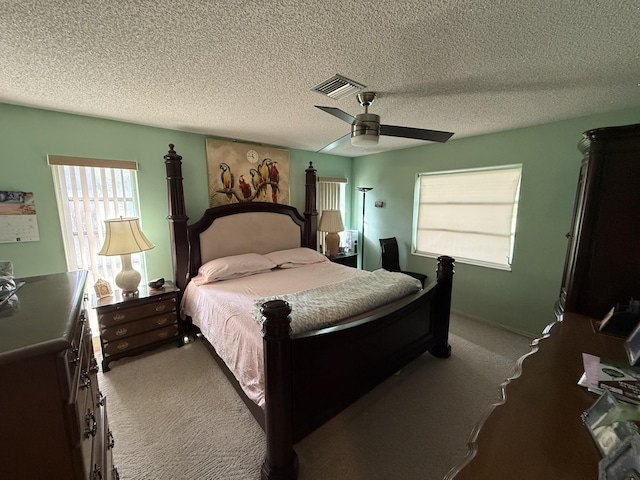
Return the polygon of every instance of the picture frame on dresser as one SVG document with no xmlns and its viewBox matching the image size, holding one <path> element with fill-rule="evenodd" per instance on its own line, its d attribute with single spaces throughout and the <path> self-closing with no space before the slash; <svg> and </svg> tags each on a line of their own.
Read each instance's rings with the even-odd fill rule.
<svg viewBox="0 0 640 480">
<path fill-rule="evenodd" d="M 631 365 L 636 365 L 640 360 L 640 324 L 638 324 L 634 331 L 628 337 L 625 342 L 625 348 Z"/>
</svg>

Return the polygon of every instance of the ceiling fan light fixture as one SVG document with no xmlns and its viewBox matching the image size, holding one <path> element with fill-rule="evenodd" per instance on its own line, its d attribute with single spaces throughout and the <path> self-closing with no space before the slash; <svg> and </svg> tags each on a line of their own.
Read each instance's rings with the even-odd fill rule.
<svg viewBox="0 0 640 480">
<path fill-rule="evenodd" d="M 351 145 L 357 147 L 369 147 L 377 145 L 380 137 L 372 134 L 359 134 L 356 136 L 351 135 Z"/>
<path fill-rule="evenodd" d="M 355 121 L 352 125 L 351 132 L 351 145 L 358 147 L 368 147 L 377 145 L 379 140 L 380 132 L 380 117 L 375 114 L 364 113 L 356 115 Z"/>
</svg>

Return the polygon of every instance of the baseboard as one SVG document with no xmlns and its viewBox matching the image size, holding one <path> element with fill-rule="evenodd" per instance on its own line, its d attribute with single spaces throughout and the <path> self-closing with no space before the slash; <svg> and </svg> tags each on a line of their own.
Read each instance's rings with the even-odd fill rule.
<svg viewBox="0 0 640 480">
<path fill-rule="evenodd" d="M 493 322 L 482 317 L 477 316 L 469 314 L 468 313 L 453 309 L 451 309 L 451 314 L 454 314 L 460 317 L 463 317 L 470 320 L 480 322 L 489 325 L 502 328 L 513 333 L 532 339 L 540 338 L 539 337 L 528 332 L 505 325 L 505 324 Z"/>
</svg>

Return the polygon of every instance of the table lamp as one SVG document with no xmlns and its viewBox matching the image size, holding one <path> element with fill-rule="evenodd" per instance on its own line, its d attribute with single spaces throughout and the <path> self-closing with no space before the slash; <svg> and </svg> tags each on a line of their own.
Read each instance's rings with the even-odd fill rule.
<svg viewBox="0 0 640 480">
<path fill-rule="evenodd" d="M 340 232 L 344 230 L 344 226 L 342 220 L 341 215 L 339 210 L 323 210 L 318 229 L 321 231 L 326 232 L 325 241 L 326 253 L 329 257 L 339 253 L 340 238 L 337 232 Z"/>
<path fill-rule="evenodd" d="M 139 219 L 134 217 L 130 218 L 119 217 L 105 220 L 105 226 L 106 230 L 104 243 L 101 249 L 97 254 L 107 256 L 121 255 L 122 270 L 115 276 L 115 283 L 122 291 L 122 296 L 135 296 L 138 292 L 138 286 L 141 280 L 141 274 L 132 267 L 131 258 L 131 254 L 148 250 L 154 248 L 154 244 L 149 241 L 141 230 L 139 224 Z"/>
</svg>

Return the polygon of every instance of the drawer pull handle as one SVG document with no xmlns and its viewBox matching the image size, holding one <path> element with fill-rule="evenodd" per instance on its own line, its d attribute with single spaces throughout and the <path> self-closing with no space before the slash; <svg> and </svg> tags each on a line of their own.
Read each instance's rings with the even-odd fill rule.
<svg viewBox="0 0 640 480">
<path fill-rule="evenodd" d="M 90 373 L 93 374 L 97 374 L 99 371 L 99 366 L 95 356 L 92 356 L 91 360 L 91 364 L 89 370 Z"/>
<path fill-rule="evenodd" d="M 128 348 L 129 344 L 128 342 L 122 342 L 116 345 L 118 346 L 116 348 L 119 350 L 123 350 L 127 348 Z"/>
<path fill-rule="evenodd" d="M 125 319 L 127 314 L 121 313 L 114 315 L 113 319 L 115 320 L 113 321 L 120 321 Z"/>
<path fill-rule="evenodd" d="M 95 435 L 97 431 L 97 422 L 93 410 L 86 415 L 87 429 L 87 436 L 95 436 Z"/>
<path fill-rule="evenodd" d="M 165 310 L 167 306 L 165 305 L 158 305 L 155 307 L 155 311 L 157 312 L 161 312 Z"/>
<path fill-rule="evenodd" d="M 168 337 L 166 336 L 170 333 L 167 331 L 161 331 L 163 332 L 159 332 L 158 335 L 159 338 L 163 338 Z"/>
<path fill-rule="evenodd" d="M 111 449 L 114 448 L 115 444 L 115 442 L 113 434 L 110 428 L 108 431 L 108 442 L 107 449 Z"/>
<path fill-rule="evenodd" d="M 164 325 L 167 321 L 167 317 L 162 317 L 158 319 L 157 319 L 156 323 L 159 325 Z"/>
<path fill-rule="evenodd" d="M 81 375 L 84 379 L 80 386 L 80 389 L 86 389 L 90 387 L 91 385 L 91 380 L 89 377 L 89 373 L 86 371 L 82 371 Z"/>
<path fill-rule="evenodd" d="M 127 328 L 120 328 L 116 330 L 115 333 L 118 336 L 122 336 L 126 334 L 128 330 Z"/>
<path fill-rule="evenodd" d="M 94 465 L 94 469 L 92 473 L 92 479 L 90 480 L 103 480 L 103 478 L 100 467 L 96 465 Z"/>
</svg>

